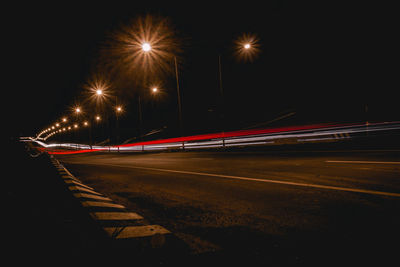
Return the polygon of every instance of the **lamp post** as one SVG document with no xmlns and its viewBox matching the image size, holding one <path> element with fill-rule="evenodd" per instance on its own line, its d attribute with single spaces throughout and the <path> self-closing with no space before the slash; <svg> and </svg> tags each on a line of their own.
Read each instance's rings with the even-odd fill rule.
<svg viewBox="0 0 400 267">
<path fill-rule="evenodd" d="M 122 106 L 118 105 L 117 101 L 117 97 L 116 100 L 116 105 L 115 109 L 116 121 L 116 142 L 118 146 L 117 145 L 118 152 L 119 154 L 119 114 L 123 112 Z"/>
<path fill-rule="evenodd" d="M 109 91 L 111 86 L 109 82 L 103 77 L 99 76 L 95 76 L 92 80 L 88 82 L 87 87 L 91 93 L 92 100 L 95 100 L 97 112 L 100 112 L 105 109 L 105 106 L 110 96 Z M 105 115 L 104 119 L 107 125 L 103 125 L 101 132 L 101 137 L 107 137 L 108 142 L 111 143 L 111 134 L 110 117 L 105 113 L 103 114 Z M 99 122 L 100 117 L 97 116 L 95 121 Z"/>
<path fill-rule="evenodd" d="M 175 72 L 177 88 L 177 94 L 178 104 L 179 116 L 180 134 L 182 138 L 183 136 L 183 129 L 182 112 L 181 100 L 180 91 L 179 78 L 178 71 L 177 60 L 175 56 L 174 58 Z M 184 151 L 184 141 L 182 141 L 182 148 Z"/>
<path fill-rule="evenodd" d="M 82 114 L 82 110 L 80 106 L 76 106 L 74 110 L 75 115 L 76 119 L 77 120 L 78 120 L 80 115 Z M 73 135 L 76 142 L 77 142 L 77 135 L 76 131 L 73 131 Z M 74 127 L 75 130 L 78 127 L 77 124 L 74 124 L 73 128 Z"/>
<path fill-rule="evenodd" d="M 218 62 L 219 80 L 219 85 L 221 96 L 222 101 L 221 105 L 222 115 L 222 136 L 223 146 L 225 149 L 225 112 L 224 95 L 222 83 L 222 73 L 221 58 L 221 54 L 219 54 L 218 57 Z"/>
<path fill-rule="evenodd" d="M 254 35 L 245 34 L 235 41 L 236 48 L 236 54 L 239 59 L 247 61 L 253 61 L 257 55 L 259 51 L 259 46 L 257 37 Z M 221 53 L 218 56 L 218 78 L 219 86 L 221 97 L 221 101 L 222 133 L 222 137 L 223 147 L 225 147 L 225 107 L 225 100 L 223 87 L 222 80 L 222 70 Z"/>
<path fill-rule="evenodd" d="M 183 135 L 183 128 L 182 111 L 181 98 L 179 81 L 178 66 L 177 59 L 175 55 L 174 58 L 174 64 L 176 83 L 177 93 L 178 107 L 179 125 L 181 138 Z M 148 42 L 144 42 L 141 44 L 141 48 L 143 52 L 143 53 L 148 54 L 152 53 L 152 45 Z M 153 93 L 155 93 L 159 90 L 156 87 L 152 89 Z M 184 150 L 184 142 L 182 142 L 182 147 Z"/>
<path fill-rule="evenodd" d="M 88 140 L 90 148 L 91 150 L 92 148 L 91 142 L 92 144 L 91 138 L 92 140 L 91 135 L 91 125 L 86 119 L 82 124 L 83 127 L 86 128 L 88 127 L 89 140 Z"/>
<path fill-rule="evenodd" d="M 119 144 L 119 115 L 122 113 L 123 109 L 122 111 L 122 106 L 119 106 L 119 105 L 115 107 L 116 123 L 116 143 Z"/>
</svg>

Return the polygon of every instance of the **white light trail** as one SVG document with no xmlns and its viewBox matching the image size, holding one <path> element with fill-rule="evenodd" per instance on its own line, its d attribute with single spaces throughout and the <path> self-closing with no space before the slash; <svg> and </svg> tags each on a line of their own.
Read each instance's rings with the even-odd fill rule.
<svg viewBox="0 0 400 267">
<path fill-rule="evenodd" d="M 174 149 L 184 149 L 188 150 L 192 149 L 213 148 L 266 145 L 288 143 L 314 142 L 337 141 L 341 139 L 350 139 L 366 133 L 371 134 L 376 132 L 396 130 L 400 130 L 400 122 L 393 122 L 391 123 L 378 123 L 363 125 L 334 126 L 330 127 L 301 130 L 284 131 L 272 133 L 259 134 L 239 136 L 201 140 L 197 140 L 163 143 L 163 140 L 153 141 L 157 144 L 151 144 L 152 141 L 148 142 L 134 144 L 121 146 L 91 146 L 84 144 L 63 143 L 51 144 L 47 144 L 37 139 L 31 139 L 45 148 L 63 148 L 75 150 L 100 150 L 112 152 L 129 152 L 156 151 Z"/>
</svg>

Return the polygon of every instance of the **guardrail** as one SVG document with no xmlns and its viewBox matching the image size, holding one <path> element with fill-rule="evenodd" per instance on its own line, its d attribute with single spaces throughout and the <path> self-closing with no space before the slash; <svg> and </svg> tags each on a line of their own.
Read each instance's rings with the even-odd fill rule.
<svg viewBox="0 0 400 267">
<path fill-rule="evenodd" d="M 321 142 L 335 142 L 359 137 L 400 130 L 400 122 L 386 122 L 384 123 L 352 124 L 325 124 L 265 129 L 217 133 L 166 139 L 140 142 L 130 144 L 107 146 L 92 146 L 85 144 L 65 143 L 47 144 L 38 140 L 31 140 L 42 146 L 42 150 L 52 154 L 67 154 L 91 152 L 97 151 L 112 152 L 137 152 L 152 151 L 175 150 L 185 150 L 217 148 L 278 145 L 287 144 L 316 143 Z"/>
</svg>

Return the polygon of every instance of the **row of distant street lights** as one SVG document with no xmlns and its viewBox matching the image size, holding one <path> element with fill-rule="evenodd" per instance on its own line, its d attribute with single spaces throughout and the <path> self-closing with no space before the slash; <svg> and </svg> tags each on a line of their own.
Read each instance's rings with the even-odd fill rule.
<svg viewBox="0 0 400 267">
<path fill-rule="evenodd" d="M 41 131 L 37 137 L 37 138 L 41 138 L 41 136 L 46 134 L 46 135 L 43 139 L 45 140 L 52 136 L 56 134 L 70 131 L 79 129 L 80 128 L 80 124 L 76 122 L 71 124 L 68 124 L 69 122 L 67 117 L 63 117 L 61 121 L 63 122 L 57 122 L 53 125 L 48 128 Z M 86 127 L 90 126 L 90 124 L 88 120 L 84 120 L 81 124 L 82 127 Z M 101 116 L 99 115 L 94 116 L 96 122 L 100 122 L 101 120 Z M 78 114 L 82 112 L 81 107 L 80 109 L 79 107 L 74 110 Z M 122 112 L 122 110 L 119 106 L 117 109 L 118 112 Z"/>
<path fill-rule="evenodd" d="M 55 123 L 47 128 L 41 131 L 37 136 L 39 138 L 44 135 L 47 135 L 43 139 L 47 140 L 49 138 L 57 134 L 80 129 L 80 127 L 89 127 L 90 124 L 88 119 L 83 120 L 80 125 L 77 121 L 69 125 L 68 122 L 69 122 L 67 117 L 62 117 L 60 121 Z M 84 110 L 79 106 L 75 106 L 73 109 L 73 117 L 77 118 L 81 115 L 84 114 Z M 118 118 L 123 112 L 123 105 L 115 105 L 114 111 L 118 122 Z M 95 89 L 94 92 L 95 92 L 94 96 L 98 98 L 102 98 L 105 94 L 103 89 Z M 159 91 L 159 87 L 154 86 L 150 88 L 151 94 L 157 94 Z M 95 115 L 93 118 L 96 123 L 100 123 L 103 118 L 99 115 Z M 148 46 L 146 44 L 142 47 L 144 51 L 150 51 Z M 140 110 L 140 117 L 142 112 Z M 142 118 L 139 119 L 142 120 Z"/>
<path fill-rule="evenodd" d="M 83 127 L 89 127 L 91 130 L 91 122 L 87 119 L 81 120 L 83 116 L 81 116 L 85 113 L 81 106 L 75 106 L 71 115 L 70 120 L 66 117 L 61 118 L 60 120 L 40 132 L 37 137 L 45 140 L 57 134 L 79 129 Z M 253 61 L 259 50 L 259 46 L 257 38 L 253 35 L 245 34 L 235 41 L 236 47 L 236 53 L 239 58 L 248 61 Z M 145 62 L 150 62 L 161 53 L 160 48 L 165 47 L 156 43 L 153 45 L 152 41 L 148 41 L 145 39 L 155 40 L 148 37 L 144 38 L 138 43 L 136 36 L 132 42 L 138 48 L 133 53 L 138 57 L 143 57 Z M 100 103 L 104 98 L 108 97 L 107 90 L 110 87 L 108 83 L 103 81 L 100 79 L 88 84 L 88 86 L 91 93 L 91 98 L 95 98 L 97 103 Z M 180 131 L 183 136 L 182 108 L 181 105 L 179 81 L 177 57 L 173 54 L 175 72 L 179 117 Z M 116 96 L 114 110 L 118 126 L 118 117 L 124 112 L 124 107 L 118 104 Z M 223 99 L 223 96 L 221 66 L 221 54 L 218 58 L 219 70 L 219 78 L 221 94 Z M 142 116 L 140 95 L 139 93 L 138 99 L 140 122 L 139 128 L 141 132 Z M 157 94 L 160 89 L 155 86 L 148 88 L 152 94 Z M 90 117 L 94 118 L 94 122 L 99 123 L 102 119 L 100 115 L 93 115 Z M 131 49 L 132 45 L 128 47 Z"/>
</svg>

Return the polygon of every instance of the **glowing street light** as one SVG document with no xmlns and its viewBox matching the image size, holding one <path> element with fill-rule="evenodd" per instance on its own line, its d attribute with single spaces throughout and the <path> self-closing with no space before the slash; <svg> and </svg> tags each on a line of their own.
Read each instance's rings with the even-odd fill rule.
<svg viewBox="0 0 400 267">
<path fill-rule="evenodd" d="M 65 117 L 63 118 L 62 119 L 63 122 L 67 122 L 67 118 Z"/>
<path fill-rule="evenodd" d="M 86 93 L 88 98 L 91 102 L 95 103 L 97 108 L 102 108 L 103 104 L 108 101 L 108 99 L 110 96 L 111 85 L 107 78 L 100 74 L 92 74 L 92 75 L 82 87 L 86 90 L 85 94 Z"/>
<path fill-rule="evenodd" d="M 98 115 L 95 117 L 96 121 L 100 121 L 101 119 L 102 118 Z"/>
<path fill-rule="evenodd" d="M 109 54 L 110 62 L 116 70 L 125 72 L 134 80 L 139 84 L 147 80 L 151 77 L 170 74 L 173 71 L 171 61 L 181 50 L 179 46 L 179 39 L 176 37 L 174 28 L 169 19 L 158 16 L 147 15 L 139 17 L 128 25 L 123 26 L 112 35 L 112 41 Z"/>
<path fill-rule="evenodd" d="M 182 122 L 178 74 L 177 61 L 177 55 L 181 50 L 179 46 L 179 41 L 175 35 L 175 31 L 169 20 L 161 17 L 148 15 L 143 17 L 139 17 L 134 23 L 124 26 L 112 36 L 114 41 L 109 54 L 113 64 L 118 71 L 122 70 L 127 73 L 137 84 L 146 83 L 152 77 L 165 75 L 174 73 L 171 62 L 174 59 L 175 67 L 175 74 L 177 82 L 177 88 L 180 125 L 182 134 Z M 140 126 L 142 121 L 141 102 L 141 97 L 139 93 L 138 99 Z M 159 88 L 153 88 L 146 89 L 154 94 L 159 92 Z M 139 128 L 139 134 L 141 137 L 141 131 Z"/>
<path fill-rule="evenodd" d="M 148 42 L 146 42 L 142 44 L 142 49 L 144 52 L 148 52 L 151 51 L 152 47 L 151 46 Z"/>
<path fill-rule="evenodd" d="M 77 114 L 81 113 L 81 108 L 80 107 L 76 107 L 75 109 L 75 113 L 77 113 Z"/>
<path fill-rule="evenodd" d="M 119 143 L 119 116 L 123 111 L 123 110 L 122 106 L 119 105 L 115 107 L 116 124 L 116 139 L 118 145 Z M 118 147 L 118 153 L 119 151 L 119 145 Z M 117 104 L 117 101 L 116 102 Z"/>
<path fill-rule="evenodd" d="M 257 58 L 258 54 L 260 51 L 260 47 L 259 40 L 257 36 L 253 34 L 244 34 L 239 37 L 239 38 L 235 40 L 235 53 L 238 59 L 240 60 L 252 62 L 253 61 Z"/>
</svg>

